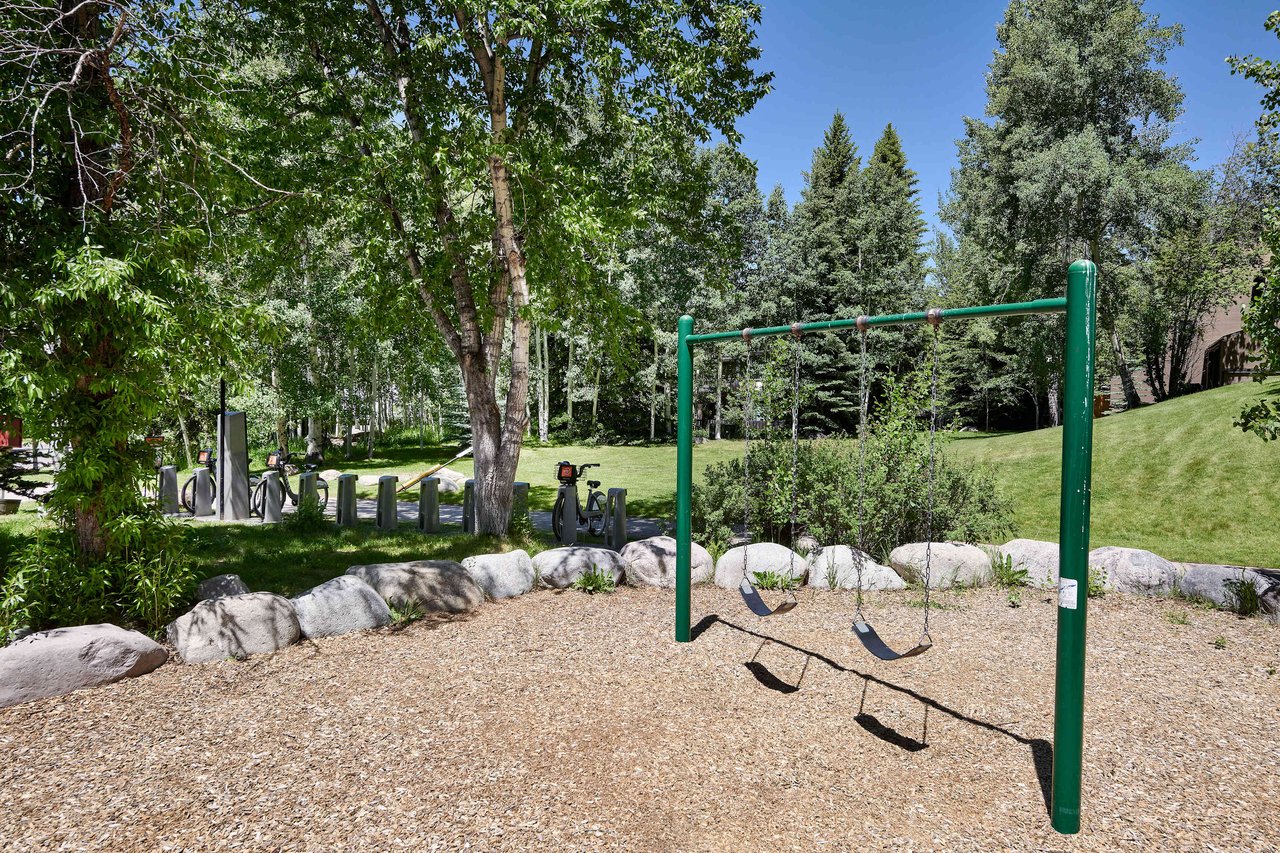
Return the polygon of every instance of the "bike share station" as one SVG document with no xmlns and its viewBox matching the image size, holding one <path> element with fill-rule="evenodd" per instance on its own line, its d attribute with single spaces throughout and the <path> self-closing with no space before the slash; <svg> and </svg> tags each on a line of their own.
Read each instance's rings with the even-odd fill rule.
<svg viewBox="0 0 1280 853">
<path fill-rule="evenodd" d="M 1063 416 L 1056 660 L 1050 818 L 1054 830 L 1068 835 L 1079 831 L 1082 780 L 1088 557 L 1093 420 L 1094 350 L 1096 343 L 1096 266 L 1082 259 L 1070 265 L 1065 296 L 1028 302 L 930 310 L 911 313 L 811 322 L 764 328 L 694 334 L 694 318 L 685 314 L 678 321 L 678 436 L 676 470 L 676 533 L 677 555 L 674 632 L 676 643 L 691 642 L 691 568 L 693 464 L 693 345 L 742 339 L 749 354 L 752 338 L 791 334 L 797 343 L 804 334 L 855 330 L 862 338 L 864 372 L 866 336 L 875 327 L 928 323 L 934 329 L 934 415 L 930 433 L 936 426 L 937 337 L 943 321 L 990 317 L 1066 313 L 1066 328 L 1063 367 Z M 851 628 L 868 652 L 883 660 L 909 660 L 934 647 L 927 623 L 928 584 L 925 580 L 925 632 L 917 646 L 904 653 L 893 653 L 858 612 Z M 741 591 L 749 606 L 760 594 L 745 573 Z M 760 616 L 776 616 L 795 607 L 793 600 L 773 609 L 751 607 Z M 865 445 L 865 429 L 859 429 L 860 453 Z M 862 546 L 860 525 L 852 545 Z M 928 474 L 932 496 L 933 467 Z M 925 578 L 930 574 L 926 555 Z"/>
<path fill-rule="evenodd" d="M 566 460 L 557 465 L 557 479 L 560 484 L 552 514 L 553 533 L 561 546 L 577 545 L 580 524 L 587 535 L 604 538 L 605 547 L 620 551 L 627 543 L 626 488 L 610 488 L 607 494 L 599 490 L 601 482 L 597 480 L 587 480 L 588 491 L 585 509 L 578 499 L 577 484 L 588 468 L 600 467 L 598 463 L 587 463 L 576 467 Z"/>
</svg>

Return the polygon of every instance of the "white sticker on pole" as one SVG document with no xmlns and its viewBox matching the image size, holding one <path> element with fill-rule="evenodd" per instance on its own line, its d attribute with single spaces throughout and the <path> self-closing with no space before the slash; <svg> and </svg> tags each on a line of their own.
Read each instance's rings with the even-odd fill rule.
<svg viewBox="0 0 1280 853">
<path fill-rule="evenodd" d="M 1074 579 L 1061 578 L 1058 587 L 1059 599 L 1059 607 L 1073 610 L 1077 609 L 1078 599 L 1078 581 Z"/>
</svg>

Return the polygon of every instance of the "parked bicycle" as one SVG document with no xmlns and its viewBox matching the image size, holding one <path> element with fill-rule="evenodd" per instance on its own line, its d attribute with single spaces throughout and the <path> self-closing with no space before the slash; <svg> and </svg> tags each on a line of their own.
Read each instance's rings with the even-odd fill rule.
<svg viewBox="0 0 1280 853">
<path fill-rule="evenodd" d="M 266 464 L 268 469 L 278 471 L 281 487 L 279 500 L 282 508 L 286 498 L 295 506 L 299 505 L 301 492 L 295 492 L 289 479 L 291 474 L 300 473 L 299 468 L 291 463 L 292 454 L 285 450 L 279 449 L 267 456 Z M 266 477 L 258 476 L 250 480 L 251 494 L 250 511 L 252 515 L 262 516 L 266 498 Z M 318 503 L 322 510 L 327 507 L 328 497 L 328 483 L 322 478 L 316 477 L 316 488 Z M 314 464 L 304 464 L 301 469 L 301 473 L 308 473 L 316 470 L 318 466 Z"/>
<path fill-rule="evenodd" d="M 587 480 L 588 490 L 585 511 L 581 501 L 577 501 L 576 513 L 578 525 L 585 525 L 586 532 L 594 536 L 602 536 L 608 528 L 607 495 L 600 490 L 601 482 L 597 480 Z M 575 485 L 587 469 L 601 466 L 597 463 L 591 463 L 575 466 L 565 460 L 558 464 L 557 477 L 562 486 L 558 492 L 552 515 L 553 532 L 557 539 L 561 539 L 565 497 L 566 492 L 564 486 Z"/>
<path fill-rule="evenodd" d="M 200 449 L 197 455 L 197 464 L 202 465 L 208 469 L 209 473 L 211 504 L 216 500 L 217 489 L 216 474 L 216 458 L 214 449 Z M 183 510 L 194 515 L 196 503 L 195 498 L 196 476 L 194 472 L 184 483 L 180 495 L 181 505 Z"/>
</svg>

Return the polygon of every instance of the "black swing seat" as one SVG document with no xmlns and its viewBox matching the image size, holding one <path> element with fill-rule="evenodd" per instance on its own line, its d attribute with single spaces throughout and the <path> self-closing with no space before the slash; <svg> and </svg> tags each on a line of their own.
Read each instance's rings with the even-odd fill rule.
<svg viewBox="0 0 1280 853">
<path fill-rule="evenodd" d="M 877 658 L 886 661 L 894 661 L 920 655 L 929 650 L 932 646 L 931 638 L 926 635 L 922 636 L 920 642 L 915 646 L 902 653 L 894 652 L 880 637 L 872 625 L 862 621 L 855 621 L 852 626 L 855 634 L 867 650 Z"/>
<path fill-rule="evenodd" d="M 798 602 L 793 599 L 784 600 L 775 608 L 770 608 L 764 601 L 755 586 L 744 577 L 739 586 L 739 591 L 744 601 L 752 612 L 759 617 L 766 617 L 785 614 L 795 608 Z"/>
</svg>

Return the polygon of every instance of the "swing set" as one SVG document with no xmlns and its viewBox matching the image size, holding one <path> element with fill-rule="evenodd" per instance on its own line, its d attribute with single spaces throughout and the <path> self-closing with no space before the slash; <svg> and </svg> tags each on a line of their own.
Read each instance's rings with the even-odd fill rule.
<svg viewBox="0 0 1280 853">
<path fill-rule="evenodd" d="M 746 344 L 746 372 L 749 381 L 752 338 L 790 334 L 795 342 L 792 415 L 792 493 L 790 527 L 793 539 L 798 535 L 796 518 L 800 336 L 809 333 L 857 330 L 861 343 L 858 513 L 856 567 L 856 606 L 852 630 L 869 653 L 887 662 L 920 656 L 934 646 L 929 631 L 929 607 L 935 447 L 937 425 L 938 329 L 945 319 L 1066 313 L 1063 397 L 1063 423 L 1054 740 L 1050 817 L 1053 828 L 1064 835 L 1080 831 L 1086 607 L 1087 597 L 1079 592 L 1087 586 L 1093 411 L 1094 351 L 1096 336 L 1096 267 L 1083 259 L 1069 266 L 1066 296 L 1033 301 L 813 322 L 763 328 L 694 334 L 692 316 L 681 316 L 678 326 L 678 423 L 676 521 L 677 552 L 675 638 L 678 643 L 691 641 L 692 462 L 693 442 L 693 346 L 741 338 Z M 924 623 L 920 641 L 904 652 L 896 652 L 881 638 L 862 612 L 863 524 L 866 422 L 869 393 L 866 341 L 870 328 L 925 323 L 933 329 L 933 345 L 924 592 Z M 797 607 L 791 588 L 794 566 L 789 567 L 782 583 L 785 599 L 770 608 L 748 570 L 747 547 L 743 548 L 743 577 L 738 589 L 749 609 L 759 617 L 779 616 Z M 744 398 L 744 522 L 749 542 L 751 525 L 750 430 L 753 398 L 750 380 Z"/>
</svg>

